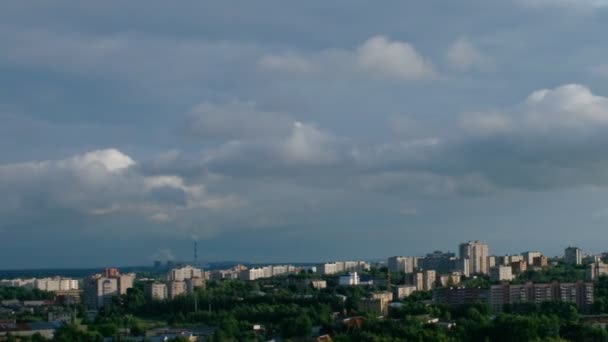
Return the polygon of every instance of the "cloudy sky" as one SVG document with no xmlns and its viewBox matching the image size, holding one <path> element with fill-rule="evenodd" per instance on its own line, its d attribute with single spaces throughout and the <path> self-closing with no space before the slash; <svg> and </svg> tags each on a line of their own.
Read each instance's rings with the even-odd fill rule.
<svg viewBox="0 0 608 342">
<path fill-rule="evenodd" d="M 417 255 L 437 249 L 456 251 L 458 243 L 474 238 L 488 242 L 492 253 L 501 254 L 537 249 L 553 257 L 569 245 L 577 245 L 588 253 L 606 250 L 603 237 L 608 225 L 608 31 L 608 0 L 423 1 L 303 1 L 287 4 L 283 1 L 181 1 L 179 5 L 162 1 L 60 1 L 31 3 L 17 0 L 0 3 L 0 268 L 65 267 L 150 264 L 156 258 L 192 259 L 192 239 L 199 240 L 199 254 L 202 261 L 235 260 L 266 262 L 383 258 L 392 255 Z"/>
</svg>

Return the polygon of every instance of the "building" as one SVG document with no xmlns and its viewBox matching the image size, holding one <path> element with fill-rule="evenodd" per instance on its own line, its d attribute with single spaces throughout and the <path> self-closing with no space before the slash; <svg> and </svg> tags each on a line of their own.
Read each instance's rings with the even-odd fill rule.
<svg viewBox="0 0 608 342">
<path fill-rule="evenodd" d="M 469 268 L 469 274 L 489 274 L 489 262 L 488 264 L 489 250 L 488 245 L 485 244 L 479 241 L 470 241 L 465 243 L 460 244 L 459 249 L 459 255 L 460 259 L 464 259 L 468 258 L 470 263 Z"/>
<path fill-rule="evenodd" d="M 205 281 L 200 277 L 194 277 L 186 279 L 185 280 L 186 286 L 186 290 L 188 294 L 194 293 L 194 290 L 198 288 L 204 288 L 205 286 Z"/>
<path fill-rule="evenodd" d="M 327 287 L 327 282 L 324 280 L 312 280 L 310 283 L 313 288 L 316 289 L 323 289 Z"/>
<path fill-rule="evenodd" d="M 415 287 L 417 291 L 423 291 L 424 289 L 424 277 L 422 272 L 417 272 L 412 274 L 407 277 L 406 278 L 411 285 Z"/>
<path fill-rule="evenodd" d="M 203 277 L 202 270 L 188 265 L 179 268 L 175 268 L 170 270 L 167 275 L 167 281 L 184 281 L 187 279 L 195 277 L 201 278 Z"/>
<path fill-rule="evenodd" d="M 526 271 L 527 269 L 528 264 L 527 263 L 525 260 L 518 260 L 520 261 L 516 261 L 512 262 L 510 266 L 514 274 L 519 274 Z"/>
<path fill-rule="evenodd" d="M 348 272 L 358 272 L 368 270 L 370 269 L 370 264 L 364 261 L 337 261 L 330 263 L 325 263 L 318 265 L 317 269 L 319 273 L 323 275 L 327 275 Z"/>
<path fill-rule="evenodd" d="M 149 284 L 145 284 L 144 289 L 145 294 L 148 299 L 153 300 L 164 300 L 168 298 L 168 289 L 166 284 L 162 283 L 147 283 Z"/>
<path fill-rule="evenodd" d="M 461 272 L 457 271 L 454 271 L 448 274 L 442 274 L 437 276 L 437 285 L 441 287 L 455 286 L 456 285 L 460 284 L 461 280 Z"/>
<path fill-rule="evenodd" d="M 481 302 L 488 302 L 489 296 L 489 289 L 471 288 L 441 288 L 433 290 L 433 302 L 437 304 L 456 305 L 471 304 Z"/>
<path fill-rule="evenodd" d="M 460 271 L 461 272 L 463 276 L 467 277 L 471 276 L 470 275 L 471 268 L 470 259 L 467 257 L 459 259 L 458 260 L 456 269 Z"/>
<path fill-rule="evenodd" d="M 44 278 L 36 279 L 33 287 L 37 289 L 52 292 L 63 291 L 78 290 L 79 288 L 78 280 L 74 279 L 58 277 L 51 278 Z"/>
<path fill-rule="evenodd" d="M 600 261 L 601 262 L 590 263 L 592 264 L 587 265 L 586 276 L 588 280 L 595 280 L 599 277 L 604 275 L 608 275 L 608 264 L 606 264 Z"/>
<path fill-rule="evenodd" d="M 393 298 L 393 294 L 390 292 L 371 292 L 371 298 L 367 298 L 363 299 L 360 303 L 362 310 L 374 312 L 380 314 L 384 316 L 388 315 L 388 311 L 389 305 Z"/>
<path fill-rule="evenodd" d="M 493 281 L 511 281 L 513 278 L 512 270 L 511 266 L 507 266 L 500 265 L 496 266 L 495 266 L 490 269 L 490 280 Z"/>
<path fill-rule="evenodd" d="M 398 256 L 395 256 L 388 258 L 388 268 L 391 272 L 395 272 L 412 273 L 414 269 L 415 258 L 411 257 Z"/>
<path fill-rule="evenodd" d="M 410 285 L 399 285 L 395 287 L 394 292 L 394 297 L 398 299 L 402 299 L 407 297 L 417 290 L 416 286 Z"/>
<path fill-rule="evenodd" d="M 429 253 L 424 257 L 420 259 L 418 263 L 418 267 L 424 270 L 434 270 L 439 273 L 443 274 L 452 272 L 453 270 L 457 269 L 457 261 L 455 253 L 448 252 L 434 251 L 433 253 Z"/>
<path fill-rule="evenodd" d="M 339 285 L 352 286 L 359 285 L 360 281 L 360 279 L 356 271 L 345 275 L 340 276 L 339 279 Z"/>
<path fill-rule="evenodd" d="M 522 261 L 522 259 L 525 263 L 524 256 L 520 255 L 503 255 L 505 256 L 500 256 L 496 257 L 496 260 L 495 265 L 503 265 L 507 266 L 513 264 L 511 263 Z"/>
<path fill-rule="evenodd" d="M 180 295 L 185 294 L 187 290 L 186 283 L 183 281 L 175 280 L 167 283 L 167 294 L 169 299 L 173 299 Z"/>
<path fill-rule="evenodd" d="M 545 256 L 542 255 L 538 257 L 534 257 L 533 262 L 533 266 L 536 267 L 544 268 L 548 266 L 548 258 Z"/>
<path fill-rule="evenodd" d="M 582 263 L 582 252 L 580 248 L 570 246 L 572 247 L 567 247 L 565 250 L 564 257 L 564 261 L 567 263 L 577 265 L 581 265 Z"/>
<path fill-rule="evenodd" d="M 423 278 L 423 290 L 425 291 L 429 291 L 435 288 L 436 286 L 436 282 L 437 278 L 435 270 L 424 270 L 423 272 L 422 270 Z"/>
<path fill-rule="evenodd" d="M 297 268 L 292 265 L 270 265 L 265 267 L 254 268 L 243 270 L 239 275 L 240 278 L 244 280 L 253 280 L 263 278 L 269 278 L 274 276 L 283 275 L 290 273 L 296 272 Z"/>
<path fill-rule="evenodd" d="M 522 253 L 522 256 L 527 265 L 532 266 L 534 263 L 534 258 L 540 257 L 543 255 L 539 252 L 537 251 L 528 251 Z"/>
<path fill-rule="evenodd" d="M 103 273 L 89 276 L 83 280 L 85 304 L 91 309 L 99 309 L 110 303 L 113 297 L 122 294 L 126 294 L 128 289 L 132 287 L 135 277 L 135 273 L 125 274 L 120 274 L 118 270 L 114 268 L 105 269 Z"/>
<path fill-rule="evenodd" d="M 581 310 L 588 309 L 593 303 L 593 283 L 586 283 L 581 281 L 576 283 L 560 283 L 556 282 L 545 284 L 535 284 L 531 282 L 524 284 L 512 285 L 508 284 L 492 285 L 490 289 L 490 296 L 489 301 L 491 308 L 495 311 L 499 312 L 503 310 L 505 304 L 530 303 L 534 303 L 538 304 L 549 301 L 560 301 L 573 303 Z"/>
</svg>

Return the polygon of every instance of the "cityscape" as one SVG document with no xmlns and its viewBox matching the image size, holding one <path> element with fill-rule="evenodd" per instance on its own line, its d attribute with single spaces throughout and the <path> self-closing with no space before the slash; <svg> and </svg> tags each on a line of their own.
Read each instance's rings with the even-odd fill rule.
<svg viewBox="0 0 608 342">
<path fill-rule="evenodd" d="M 75 338 L 74 332 L 65 332 L 66 327 L 80 321 L 80 340 L 172 341 L 200 341 L 229 339 L 270 341 L 287 338 L 321 341 L 340 340 L 352 335 L 365 339 L 365 322 L 371 320 L 414 320 L 436 333 L 433 338 L 462 338 L 467 332 L 458 330 L 467 316 L 457 318 L 450 315 L 465 308 L 493 316 L 525 310 L 565 310 L 578 318 L 580 326 L 586 326 L 594 341 L 601 336 L 608 321 L 608 314 L 600 314 L 602 305 L 608 305 L 608 254 L 586 254 L 579 247 L 567 246 L 562 256 L 549 258 L 538 251 L 528 251 L 507 255 L 492 255 L 488 245 L 480 241 L 468 241 L 458 245 L 458 253 L 434 251 L 422 256 L 392 256 L 383 261 L 337 261 L 299 265 L 251 265 L 235 264 L 228 268 L 204 269 L 199 266 L 196 242 L 193 261 L 186 263 L 173 260 L 155 261 L 153 265 L 125 274 L 116 268 L 104 268 L 100 273 L 74 278 L 58 275 L 53 277 L 0 279 L 0 336 L 6 339 L 35 340 Z M 282 299 L 300 303 L 328 302 L 327 316 L 323 322 L 315 322 L 307 318 L 290 328 L 275 325 L 280 319 L 263 319 L 249 321 L 228 333 L 223 325 L 202 320 L 195 324 L 185 317 L 206 317 L 226 310 L 208 294 L 224 286 L 249 288 L 243 297 L 236 300 L 259 302 L 280 292 Z M 109 324 L 107 319 L 119 314 L 124 316 L 128 312 L 125 326 Z M 150 320 L 150 311 L 159 309 L 166 321 Z M 176 310 L 182 317 L 176 321 L 171 310 Z"/>
<path fill-rule="evenodd" d="M 608 156 L 608 0 L 380 0 L 252 0 L 102 0 L 1 0 L 0 13 L 0 342 L 608 342 Z"/>
</svg>

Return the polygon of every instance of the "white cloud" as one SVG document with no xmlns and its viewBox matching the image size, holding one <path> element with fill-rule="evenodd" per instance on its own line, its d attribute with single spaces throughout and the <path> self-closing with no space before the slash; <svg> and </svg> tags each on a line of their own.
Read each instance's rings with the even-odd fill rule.
<svg viewBox="0 0 608 342">
<path fill-rule="evenodd" d="M 378 35 L 370 38 L 354 49 L 350 50 L 330 48 L 308 54 L 299 54 L 292 52 L 281 54 L 267 54 L 259 59 L 258 66 L 264 70 L 298 74 L 312 74 L 324 77 L 337 74 L 343 77 L 352 77 L 356 75 L 385 79 L 412 80 L 433 79 L 437 77 L 437 73 L 431 62 L 425 58 L 409 43 L 390 39 L 386 36 Z"/>
<path fill-rule="evenodd" d="M 551 89 L 541 89 L 533 92 L 521 103 L 510 109 L 506 109 L 500 112 L 493 112 L 466 114 L 461 117 L 461 126 L 470 131 L 483 134 L 503 133 L 509 131 L 523 131 L 562 134 L 568 129 L 568 134 L 581 133 L 588 133 L 608 125 L 608 98 L 602 96 L 594 95 L 589 88 L 578 84 L 567 84 Z"/>
<path fill-rule="evenodd" d="M 587 129 L 595 128 L 597 124 L 608 124 L 608 98 L 600 96 L 594 95 L 589 88 L 578 84 L 568 84 L 552 89 L 543 89 L 535 91 L 527 98 L 522 107 L 527 125 L 538 128 L 565 127 Z"/>
<path fill-rule="evenodd" d="M 431 63 L 427 61 L 416 51 L 414 47 L 405 42 L 393 41 L 384 36 L 376 36 L 369 39 L 360 46 L 357 50 L 357 58 L 359 66 L 363 69 L 373 73 L 377 73 L 384 76 L 408 80 L 416 80 L 436 77 L 436 73 Z"/>
<path fill-rule="evenodd" d="M 482 55 L 482 54 L 467 37 L 460 37 L 447 49 L 445 57 L 450 66 L 459 71 L 468 71 L 472 69 L 487 69 L 490 65 L 489 59 Z"/>
<path fill-rule="evenodd" d="M 191 210 L 220 210 L 245 204 L 235 195 L 210 195 L 202 181 L 188 184 L 178 175 L 173 174 L 155 175 L 144 175 L 131 157 L 116 149 L 106 149 L 89 152 L 63 159 L 0 165 L 0 192 L 7 195 L 10 200 L 0 199 L 0 211 L 7 215 L 16 215 L 20 212 L 26 212 L 33 217 L 39 215 L 45 215 L 57 210 L 74 212 L 80 215 L 92 215 L 91 222 L 102 217 L 112 217 L 124 215 L 158 223 L 162 223 L 180 217 L 174 213 L 185 213 Z"/>
<path fill-rule="evenodd" d="M 314 126 L 308 124 L 304 124 L 296 121 L 293 125 L 292 135 L 288 137 L 283 146 L 283 155 L 286 160 L 291 163 L 306 163 L 319 164 L 335 161 L 337 157 L 336 153 L 330 145 L 335 140 L 332 136 L 319 130 Z"/>
</svg>

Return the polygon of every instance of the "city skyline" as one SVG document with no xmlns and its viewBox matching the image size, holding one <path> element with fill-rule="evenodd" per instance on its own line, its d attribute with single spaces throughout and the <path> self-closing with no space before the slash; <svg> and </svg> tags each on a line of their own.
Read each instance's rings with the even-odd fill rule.
<svg viewBox="0 0 608 342">
<path fill-rule="evenodd" d="M 398 255 L 422 255 L 436 250 L 458 252 L 458 242 L 482 240 L 494 256 L 536 249 L 548 256 L 561 255 L 567 246 L 579 246 L 584 252 L 599 253 L 607 249 L 599 237 L 608 222 L 608 68 L 604 35 L 608 2 L 589 0 L 518 0 L 506 2 L 467 0 L 449 4 L 439 0 L 415 2 L 309 1 L 288 6 L 277 0 L 236 3 L 221 1 L 185 1 L 178 6 L 154 1 L 86 3 L 64 0 L 42 5 L 10 0 L 0 5 L 0 153 L 0 269 L 148 265 L 158 258 L 192 259 L 192 241 L 198 241 L 198 261 L 305 262 L 378 259 Z"/>
</svg>

